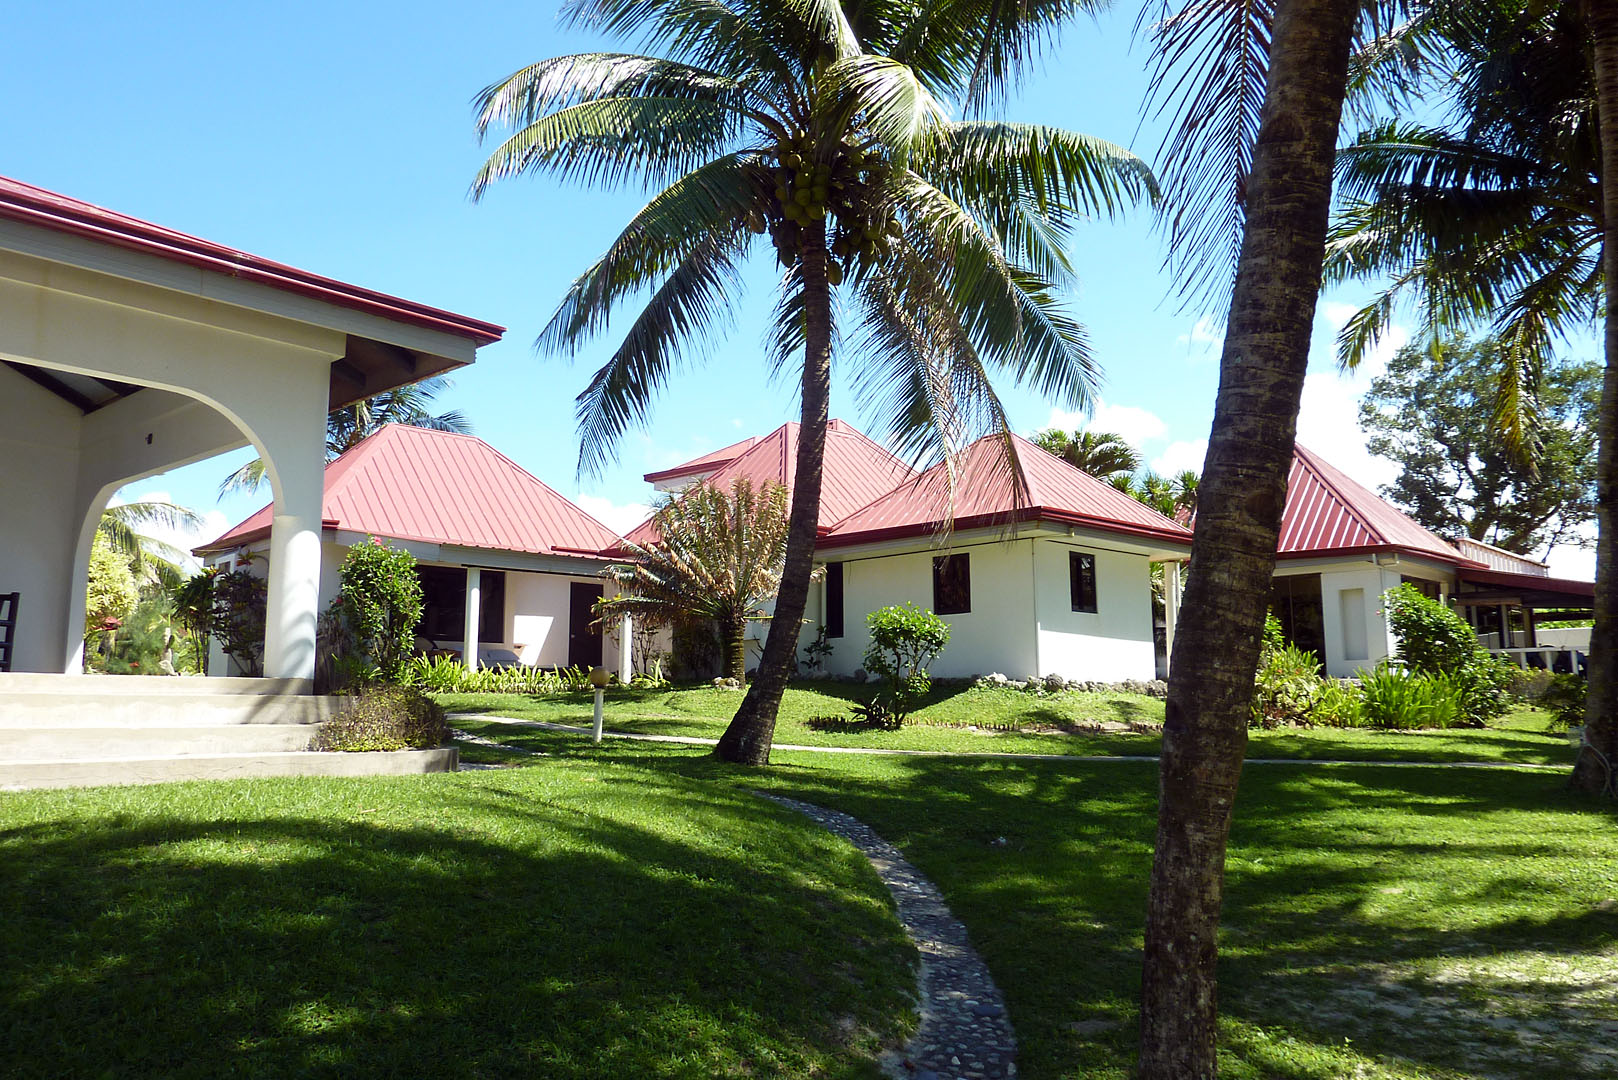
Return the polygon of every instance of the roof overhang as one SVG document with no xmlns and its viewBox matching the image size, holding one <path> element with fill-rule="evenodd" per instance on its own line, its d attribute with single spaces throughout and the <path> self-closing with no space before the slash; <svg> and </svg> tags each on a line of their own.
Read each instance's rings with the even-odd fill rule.
<svg viewBox="0 0 1618 1080">
<path fill-rule="evenodd" d="M 1463 567 L 1458 573 L 1459 581 L 1476 587 L 1471 592 L 1458 592 L 1454 598 L 1457 604 L 1468 606 L 1491 606 L 1503 604 L 1537 608 L 1588 608 L 1593 606 L 1595 583 L 1568 579 L 1553 578 L 1531 574 L 1520 574 L 1484 568 Z"/>
</svg>

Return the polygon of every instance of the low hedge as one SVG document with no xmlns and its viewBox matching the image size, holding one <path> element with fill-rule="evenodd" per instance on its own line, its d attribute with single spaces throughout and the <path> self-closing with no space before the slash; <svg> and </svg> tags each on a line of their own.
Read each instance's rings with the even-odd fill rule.
<svg viewBox="0 0 1618 1080">
<path fill-rule="evenodd" d="M 365 752 L 436 748 L 450 741 L 450 731 L 444 709 L 431 698 L 412 687 L 398 686 L 380 686 L 356 693 L 347 711 L 323 725 L 311 744 L 312 750 Z"/>
</svg>

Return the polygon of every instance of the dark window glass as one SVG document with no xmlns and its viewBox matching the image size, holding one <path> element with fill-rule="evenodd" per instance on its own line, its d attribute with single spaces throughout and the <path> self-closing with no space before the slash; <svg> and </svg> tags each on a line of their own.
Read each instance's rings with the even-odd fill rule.
<svg viewBox="0 0 1618 1080">
<path fill-rule="evenodd" d="M 1272 580 L 1270 609 L 1279 619 L 1283 633 L 1287 640 L 1300 649 L 1314 653 L 1318 657 L 1324 657 L 1324 626 L 1321 579 L 1319 574 L 1275 576 Z"/>
<path fill-rule="evenodd" d="M 825 568 L 826 576 L 826 611 L 825 615 L 826 637 L 831 638 L 840 638 L 844 636 L 844 612 L 843 563 L 828 563 Z"/>
<path fill-rule="evenodd" d="M 465 634 L 466 572 L 465 568 L 418 566 L 417 570 L 423 591 L 423 613 L 416 633 L 434 642 L 463 642 Z M 480 576 L 479 641 L 487 644 L 504 641 L 505 611 L 505 572 L 484 570 Z"/>
<path fill-rule="evenodd" d="M 1078 612 L 1096 613 L 1098 609 L 1095 570 L 1095 555 L 1087 553 L 1069 552 L 1071 610 Z"/>
<path fill-rule="evenodd" d="M 483 570 L 480 576 L 479 640 L 484 643 L 500 643 L 505 641 L 505 592 L 506 576 L 504 572 Z"/>
<path fill-rule="evenodd" d="M 933 561 L 933 606 L 935 613 L 942 615 L 970 613 L 971 607 L 969 556 L 965 554 L 935 557 Z"/>
</svg>

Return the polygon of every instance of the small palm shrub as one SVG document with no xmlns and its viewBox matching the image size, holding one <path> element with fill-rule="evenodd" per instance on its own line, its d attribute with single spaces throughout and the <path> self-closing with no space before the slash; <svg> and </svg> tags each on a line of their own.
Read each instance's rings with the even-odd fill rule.
<svg viewBox="0 0 1618 1080">
<path fill-rule="evenodd" d="M 1310 721 L 1315 701 L 1324 686 L 1319 674 L 1320 664 L 1313 653 L 1284 643 L 1279 648 L 1266 647 L 1261 654 L 1260 666 L 1255 678 L 1254 694 L 1251 709 L 1251 725 L 1268 729 L 1287 724 L 1304 724 Z"/>
<path fill-rule="evenodd" d="M 402 682 L 430 693 L 503 693 L 539 695 L 593 690 L 588 671 L 582 668 L 554 668 L 549 670 L 520 664 L 471 670 L 461 661 L 447 657 L 417 657 L 406 661 L 402 671 Z M 661 685 L 661 669 L 658 665 L 655 680 L 648 678 L 646 685 Z"/>
<path fill-rule="evenodd" d="M 1360 671 L 1362 710 L 1367 727 L 1389 730 L 1410 730 L 1424 728 L 1448 728 L 1462 722 L 1465 716 L 1465 689 L 1460 680 L 1450 675 L 1413 672 L 1383 663 L 1373 672 Z"/>
<path fill-rule="evenodd" d="M 429 697 L 411 686 L 380 685 L 355 694 L 347 711 L 323 725 L 311 744 L 311 750 L 368 752 L 435 748 L 449 741 L 450 733 L 444 709 Z"/>
<path fill-rule="evenodd" d="M 887 679 L 887 687 L 864 709 L 868 715 L 874 707 L 878 713 L 863 718 L 879 726 L 898 727 L 932 687 L 928 668 L 949 642 L 950 626 L 934 612 L 908 603 L 881 608 L 868 614 L 867 621 L 871 641 L 862 658 L 867 671 Z"/>
</svg>

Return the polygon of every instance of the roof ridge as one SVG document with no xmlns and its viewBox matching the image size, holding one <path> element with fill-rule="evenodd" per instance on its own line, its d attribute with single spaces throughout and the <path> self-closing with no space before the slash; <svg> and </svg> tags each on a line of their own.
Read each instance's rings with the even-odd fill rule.
<svg viewBox="0 0 1618 1080">
<path fill-rule="evenodd" d="M 1383 545 L 1399 546 L 1349 498 L 1343 492 L 1326 474 L 1325 469 L 1340 472 L 1314 452 L 1295 440 L 1294 445 L 1296 455 L 1314 477 L 1356 522 Z M 1346 474 L 1339 474 L 1348 479 Z"/>
</svg>

